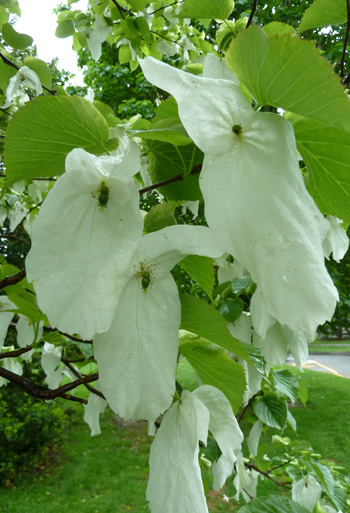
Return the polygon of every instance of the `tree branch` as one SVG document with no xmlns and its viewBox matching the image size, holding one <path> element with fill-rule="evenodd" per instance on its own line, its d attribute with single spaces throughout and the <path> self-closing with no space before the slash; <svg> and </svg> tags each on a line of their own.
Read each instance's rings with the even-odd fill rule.
<svg viewBox="0 0 350 513">
<path fill-rule="evenodd" d="M 0 57 L 6 65 L 8 65 L 12 67 L 18 71 L 21 68 L 7 58 L 0 52 Z M 56 91 L 57 90 L 52 90 L 45 86 L 46 85 L 41 84 L 42 88 L 46 90 L 48 92 L 53 95 L 55 95 Z"/>
<path fill-rule="evenodd" d="M 254 470 L 263 475 L 268 479 L 275 483 L 277 485 L 288 489 L 292 489 L 290 485 L 285 483 L 281 483 L 276 480 L 269 475 L 269 472 L 266 472 L 260 469 L 253 464 L 249 463 L 245 463 L 244 465 L 248 468 L 250 469 L 254 469 Z"/>
<path fill-rule="evenodd" d="M 253 0 L 253 2 L 250 14 L 246 27 L 246 29 L 249 28 L 249 27 L 252 23 L 254 15 L 257 9 L 258 4 L 258 0 Z"/>
<path fill-rule="evenodd" d="M 165 36 L 164 36 L 153 30 L 150 30 L 150 32 L 156 35 L 161 38 L 178 45 L 179 46 L 183 48 L 184 46 L 180 43 L 177 41 L 171 39 Z"/>
<path fill-rule="evenodd" d="M 18 283 L 24 279 L 26 275 L 26 271 L 27 270 L 23 269 L 16 274 L 11 276 L 7 276 L 7 277 L 0 281 L 0 289 L 4 288 L 8 286 L 14 285 Z"/>
<path fill-rule="evenodd" d="M 349 35 L 350 27 L 350 0 L 347 0 L 347 22 L 346 33 L 344 43 L 342 56 L 341 63 L 341 68 L 340 75 L 343 79 L 344 78 L 344 74 L 345 60 Z"/>
<path fill-rule="evenodd" d="M 47 400 L 53 400 L 59 397 L 73 401 L 79 402 L 83 404 L 87 404 L 87 400 L 78 398 L 66 394 L 80 385 L 89 383 L 98 379 L 99 375 L 97 373 L 83 377 L 53 390 L 37 385 L 29 379 L 12 372 L 4 368 L 0 368 L 0 376 L 21 387 L 28 394 L 40 399 Z"/>
<path fill-rule="evenodd" d="M 62 357 L 61 356 L 61 360 L 74 375 L 80 379 L 82 376 L 78 370 L 72 365 L 71 364 L 66 358 Z M 92 387 L 88 384 L 85 384 L 85 386 L 90 392 L 95 394 L 104 399 L 105 399 L 105 397 L 102 392 Z"/>
<path fill-rule="evenodd" d="M 193 175 L 198 174 L 200 173 L 202 168 L 201 164 L 197 164 L 199 165 L 194 166 L 188 175 L 186 175 L 180 174 L 168 179 L 161 181 L 139 190 L 139 193 L 142 194 L 151 190 L 153 190 L 171 183 L 183 180 L 189 176 Z"/>
<path fill-rule="evenodd" d="M 26 346 L 26 347 L 19 349 L 11 351 L 0 353 L 0 359 L 10 358 L 19 356 L 33 349 L 32 346 Z"/>
<path fill-rule="evenodd" d="M 148 13 L 150 15 L 155 14 L 155 13 L 174 5 L 179 4 L 184 2 L 184 0 L 178 0 L 180 1 L 175 0 L 175 1 L 169 4 L 164 6 L 157 9 L 152 12 Z"/>
<path fill-rule="evenodd" d="M 117 7 L 122 18 L 122 19 L 126 20 L 125 19 L 124 13 L 126 13 L 130 15 L 131 16 L 133 16 L 133 13 L 129 10 L 121 6 L 116 0 L 112 0 L 112 1 L 116 6 Z"/>
</svg>

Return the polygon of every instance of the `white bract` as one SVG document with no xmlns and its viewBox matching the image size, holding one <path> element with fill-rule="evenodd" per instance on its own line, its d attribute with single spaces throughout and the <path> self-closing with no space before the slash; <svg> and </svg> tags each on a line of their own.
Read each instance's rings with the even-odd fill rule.
<svg viewBox="0 0 350 513">
<path fill-rule="evenodd" d="M 112 27 L 107 25 L 103 16 L 96 16 L 95 20 L 92 27 L 92 31 L 86 34 L 88 46 L 91 53 L 92 58 L 97 62 L 101 55 L 101 46 L 102 44 L 112 32 Z"/>
<path fill-rule="evenodd" d="M 14 312 L 8 311 L 7 310 L 13 309 L 17 308 L 15 304 L 9 300 L 7 296 L 1 296 L 0 299 L 0 350 L 2 349 L 9 326 L 14 316 Z"/>
<path fill-rule="evenodd" d="M 325 257 L 329 259 L 331 252 L 333 256 L 333 259 L 339 262 L 343 258 L 349 247 L 349 239 L 346 232 L 342 226 L 342 221 L 337 218 L 333 216 L 326 216 L 329 223 L 329 229 L 326 237 L 323 242 L 323 246 Z"/>
<path fill-rule="evenodd" d="M 29 320 L 26 316 L 19 314 L 19 318 L 16 325 L 17 335 L 17 342 L 20 348 L 23 348 L 36 342 L 41 338 L 43 331 L 43 322 L 41 321 L 39 325 L 35 325 L 31 324 Z M 31 359 L 34 349 L 21 355 L 22 359 L 26 361 Z"/>
<path fill-rule="evenodd" d="M 193 393 L 186 391 L 182 392 L 181 401 L 174 403 L 164 416 L 151 448 L 150 461 L 150 477 L 147 490 L 147 498 L 153 513 L 207 513 L 208 509 L 206 503 L 198 459 L 199 448 L 197 444 L 201 441 L 206 444 L 209 429 L 217 441 L 223 453 L 214 470 L 220 483 L 232 472 L 235 459 L 235 451 L 239 451 L 243 436 L 234 417 L 229 403 L 225 396 L 218 390 L 210 386 L 204 386 L 197 389 Z"/>
<path fill-rule="evenodd" d="M 278 114 L 255 112 L 236 84 L 230 80 L 199 77 L 176 69 L 152 58 L 147 58 L 140 62 L 145 75 L 150 82 L 172 94 L 178 102 L 180 119 L 193 141 L 205 154 L 200 180 L 200 184 L 205 202 L 205 213 L 208 224 L 214 230 L 222 249 L 235 257 L 249 272 L 256 283 L 267 314 L 293 329 L 305 332 L 311 339 L 318 325 L 331 318 L 338 298 L 337 292 L 325 268 L 322 245 L 328 230 L 328 225 L 306 189 L 298 166 L 296 146 L 292 126 Z"/>
<path fill-rule="evenodd" d="M 84 409 L 84 420 L 89 426 L 91 430 L 91 436 L 95 436 L 100 434 L 101 432 L 99 420 L 100 414 L 103 413 L 107 405 L 107 401 L 95 393 L 91 393 L 88 399 L 88 402 Z M 95 388 L 99 391 L 98 381 Z"/>
<path fill-rule="evenodd" d="M 30 69 L 26 66 L 22 66 L 18 71 L 16 75 L 10 79 L 9 84 L 6 90 L 6 98 L 9 105 L 17 96 L 23 99 L 26 94 L 23 88 L 25 86 L 33 90 L 37 96 L 38 95 L 42 94 L 42 88 L 39 77 L 34 71 Z"/>
<path fill-rule="evenodd" d="M 125 271 L 123 280 L 125 284 L 120 293 L 119 305 L 110 329 L 94 337 L 94 351 L 99 370 L 99 379 L 100 387 L 112 410 L 124 419 L 144 419 L 152 422 L 170 406 L 175 389 L 175 373 L 178 350 L 178 333 L 181 317 L 181 310 L 177 287 L 170 273 L 171 269 L 182 259 L 189 254 L 195 254 L 216 257 L 219 253 L 209 228 L 179 225 L 169 227 L 143 236 L 130 259 L 129 266 Z"/>
<path fill-rule="evenodd" d="M 139 210 L 139 196 L 137 187 L 132 178 L 140 166 L 140 153 L 136 144 L 132 143 L 117 150 L 113 156 L 96 157 L 80 149 L 75 149 L 66 157 L 66 173 L 60 177 L 46 198 L 32 229 L 32 247 L 26 261 L 27 277 L 33 282 L 40 308 L 47 315 L 51 325 L 65 332 L 78 333 L 84 338 L 91 338 L 97 333 L 108 329 L 114 316 L 121 290 L 123 271 L 142 233 L 142 217 Z"/>
<path fill-rule="evenodd" d="M 308 510 L 312 512 L 316 504 L 321 498 L 321 486 L 312 475 L 309 475 L 296 482 L 293 482 L 292 487 L 292 499 L 299 504 L 303 506 Z"/>
</svg>

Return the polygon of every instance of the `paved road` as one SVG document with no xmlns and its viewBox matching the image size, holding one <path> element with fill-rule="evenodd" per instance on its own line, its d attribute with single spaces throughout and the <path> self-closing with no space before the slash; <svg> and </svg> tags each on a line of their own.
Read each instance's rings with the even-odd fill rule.
<svg viewBox="0 0 350 513">
<path fill-rule="evenodd" d="M 307 362 L 301 365 L 303 367 L 311 370 L 330 373 L 348 378 L 350 378 L 350 356 L 333 355 L 325 354 L 320 355 L 310 354 Z M 293 359 L 287 361 L 292 363 Z"/>
</svg>

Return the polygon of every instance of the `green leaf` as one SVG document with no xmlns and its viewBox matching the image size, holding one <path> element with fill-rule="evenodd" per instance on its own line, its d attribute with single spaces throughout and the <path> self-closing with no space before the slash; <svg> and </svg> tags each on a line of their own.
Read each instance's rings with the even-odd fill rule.
<svg viewBox="0 0 350 513">
<path fill-rule="evenodd" d="M 315 460 L 310 461 L 310 465 L 327 494 L 332 497 L 334 490 L 335 482 L 331 471 L 329 467 Z"/>
<path fill-rule="evenodd" d="M 285 369 L 278 369 L 280 370 L 275 369 L 272 373 L 273 375 L 273 379 L 275 388 L 290 398 L 293 403 L 298 399 L 299 391 L 299 385 L 297 380 L 291 372 Z"/>
<path fill-rule="evenodd" d="M 229 298 L 224 300 L 219 301 L 218 308 L 219 312 L 224 318 L 228 322 L 233 323 L 239 318 L 243 311 L 244 305 L 242 301 L 238 298 L 233 299 Z"/>
<path fill-rule="evenodd" d="M 233 292 L 238 295 L 242 292 L 249 286 L 253 283 L 251 279 L 249 278 L 234 278 L 231 285 L 232 287 Z"/>
<path fill-rule="evenodd" d="M 199 339 L 188 341 L 181 344 L 180 350 L 196 371 L 204 384 L 212 385 L 222 391 L 230 402 L 234 412 L 238 410 L 242 403 L 243 394 L 246 386 L 245 376 L 243 367 L 229 358 L 225 350 L 211 344 L 206 340 L 199 338 Z"/>
<path fill-rule="evenodd" d="M 191 391 L 195 390 L 199 385 L 196 376 L 196 372 L 190 364 L 186 359 L 187 358 L 182 358 L 179 362 L 177 367 L 176 374 L 176 381 L 180 384 L 183 389 Z"/>
<path fill-rule="evenodd" d="M 337 25 L 345 23 L 347 20 L 347 15 L 346 0 L 315 0 L 309 8 L 305 11 L 299 27 L 299 33 L 309 29 L 325 27 L 331 25 Z"/>
<path fill-rule="evenodd" d="M 15 304 L 18 309 L 16 312 L 25 316 L 33 323 L 38 322 L 41 318 L 41 314 L 37 306 L 33 303 L 21 297 L 16 294 L 9 294 L 8 297 L 11 302 Z"/>
<path fill-rule="evenodd" d="M 272 22 L 262 27 L 264 31 L 268 36 L 274 36 L 272 35 L 287 33 L 291 35 L 294 35 L 295 31 L 295 27 L 279 22 Z"/>
<path fill-rule="evenodd" d="M 10 183 L 25 179 L 37 177 L 50 177 L 62 174 L 65 169 L 65 157 L 74 148 L 82 148 L 92 153 L 100 153 L 104 151 L 104 144 L 109 138 L 109 128 L 104 118 L 90 102 L 78 96 L 41 96 L 29 102 L 22 108 L 17 111 L 9 122 L 5 145 L 5 161 L 7 176 Z"/>
<path fill-rule="evenodd" d="M 186 145 L 191 143 L 191 139 L 184 133 L 178 129 L 176 121 L 174 123 L 174 128 L 171 127 L 171 121 L 167 120 L 163 122 L 159 122 L 157 128 L 150 128 L 146 130 L 132 130 L 129 135 L 134 136 L 140 137 L 144 139 L 148 139 L 162 141 L 171 144 L 175 146 L 179 146 Z"/>
<path fill-rule="evenodd" d="M 249 358 L 243 345 L 231 335 L 227 327 L 227 323 L 217 310 L 205 302 L 194 296 L 184 294 L 180 296 L 182 310 L 181 329 L 187 330 L 216 344 L 230 351 L 237 356 L 249 362 Z"/>
<path fill-rule="evenodd" d="M 203 154 L 193 143 L 185 146 L 176 147 L 171 144 L 159 141 L 148 141 L 148 148 L 152 155 L 152 161 L 149 170 L 153 183 L 155 183 L 188 173 L 196 166 L 202 163 L 203 159 Z M 182 180 L 161 187 L 162 194 L 169 200 L 188 200 L 195 201 L 202 198 L 199 186 L 199 175 L 188 176 Z"/>
<path fill-rule="evenodd" d="M 304 507 L 286 497 L 280 496 L 269 495 L 269 496 L 254 499 L 250 502 L 238 510 L 238 513 L 308 513 L 308 510 Z"/>
<path fill-rule="evenodd" d="M 139 11 L 143 11 L 147 4 L 148 0 L 128 0 L 128 2 L 134 10 Z"/>
<path fill-rule="evenodd" d="M 74 31 L 74 26 L 72 20 L 68 19 L 65 19 L 59 23 L 56 29 L 55 34 L 57 38 L 66 38 L 74 34 L 75 30 Z"/>
<path fill-rule="evenodd" d="M 41 83 L 45 86 L 49 88 L 51 87 L 51 74 L 50 70 L 48 66 L 45 62 L 40 59 L 36 58 L 37 57 L 26 56 L 24 60 L 24 65 L 27 66 L 37 74 Z"/>
<path fill-rule="evenodd" d="M 153 206 L 147 214 L 144 219 L 144 233 L 150 233 L 161 229 L 165 227 L 177 224 L 176 219 L 174 215 L 174 210 L 172 206 L 168 203 L 165 202 L 160 204 Z"/>
<path fill-rule="evenodd" d="M 183 5 L 181 10 L 178 16 L 181 18 L 214 19 L 226 20 L 232 12 L 234 7 L 234 0 L 186 0 Z"/>
<path fill-rule="evenodd" d="M 214 264 L 212 259 L 204 256 L 190 255 L 181 261 L 180 264 L 181 266 L 187 273 L 208 295 L 212 301 L 212 294 L 215 282 Z"/>
<path fill-rule="evenodd" d="M 14 76 L 17 72 L 16 69 L 11 66 L 7 65 L 0 59 L 0 87 L 5 94 L 6 90 L 6 89 L 9 83 L 10 78 Z"/>
<path fill-rule="evenodd" d="M 288 116 L 293 125 L 298 148 L 307 168 L 308 174 L 307 187 L 315 202 L 323 214 L 332 215 L 350 223 L 350 134 L 327 125 L 302 117 Z"/>
<path fill-rule="evenodd" d="M 263 396 L 258 398 L 253 404 L 253 408 L 254 412 L 259 419 L 266 424 L 271 427 L 279 429 L 282 429 L 286 421 L 287 417 L 287 406 L 285 401 L 279 399 L 275 394 L 268 393 Z"/>
<path fill-rule="evenodd" d="M 350 131 L 350 103 L 340 82 L 340 78 L 334 73 L 332 67 L 320 54 L 311 41 L 302 40 L 297 36 L 292 37 L 289 33 L 268 37 L 261 28 L 254 26 L 242 32 L 233 40 L 226 57 L 227 64 L 237 77 L 247 88 L 255 98 L 259 105 L 270 105 L 323 122 L 340 129 Z"/>
<path fill-rule="evenodd" d="M 19 50 L 23 50 L 32 45 L 33 41 L 32 37 L 28 35 L 19 33 L 15 30 L 11 24 L 7 23 L 2 26 L 2 35 L 4 40 L 7 45 Z"/>
</svg>

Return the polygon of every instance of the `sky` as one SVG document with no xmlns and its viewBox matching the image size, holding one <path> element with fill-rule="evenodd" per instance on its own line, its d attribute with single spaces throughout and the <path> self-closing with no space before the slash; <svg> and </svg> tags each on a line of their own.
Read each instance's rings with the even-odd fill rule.
<svg viewBox="0 0 350 513">
<path fill-rule="evenodd" d="M 82 75 L 76 65 L 76 54 L 72 49 L 72 36 L 65 39 L 60 39 L 55 36 L 55 31 L 57 26 L 56 17 L 51 11 L 63 0 L 19 0 L 19 4 L 21 9 L 21 17 L 16 23 L 15 27 L 18 32 L 28 34 L 33 38 L 38 50 L 37 57 L 45 61 L 49 61 L 56 56 L 60 58 L 58 68 L 78 74 L 74 83 L 83 85 Z M 85 10 L 89 0 L 79 0 L 73 7 L 77 9 Z"/>
</svg>

